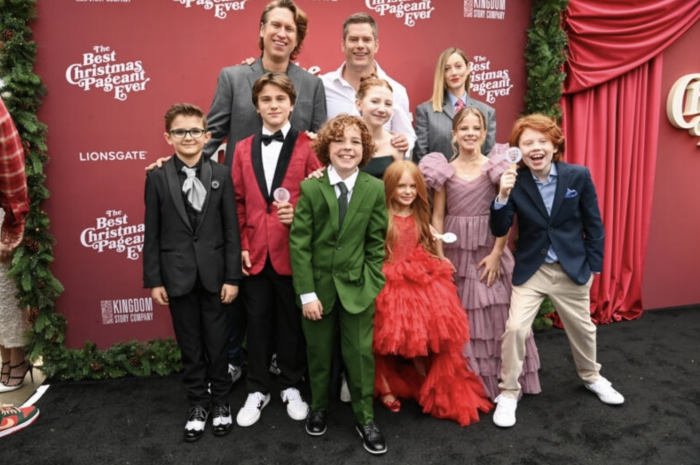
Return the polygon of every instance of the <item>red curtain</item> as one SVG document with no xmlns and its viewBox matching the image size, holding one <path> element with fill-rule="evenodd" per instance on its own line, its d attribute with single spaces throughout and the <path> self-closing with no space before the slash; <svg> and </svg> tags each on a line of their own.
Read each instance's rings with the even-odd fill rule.
<svg viewBox="0 0 700 465">
<path fill-rule="evenodd" d="M 651 212 L 661 107 L 662 51 L 700 19 L 700 0 L 571 0 L 564 18 L 564 24 L 569 40 L 569 52 L 562 104 L 564 112 L 564 127 L 567 140 L 566 158 L 569 162 L 589 166 L 596 186 L 606 231 L 604 271 L 591 289 L 591 310 L 594 321 L 599 324 L 640 317 L 642 312 L 641 289 Z"/>
</svg>

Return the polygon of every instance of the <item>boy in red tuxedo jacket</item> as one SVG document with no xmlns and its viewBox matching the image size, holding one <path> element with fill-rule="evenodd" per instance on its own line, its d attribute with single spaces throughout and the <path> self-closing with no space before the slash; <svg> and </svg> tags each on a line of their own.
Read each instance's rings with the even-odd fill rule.
<svg viewBox="0 0 700 465">
<path fill-rule="evenodd" d="M 270 341 L 273 337 L 277 345 L 277 366 L 281 372 L 278 379 L 282 401 L 286 403 L 288 415 L 294 420 L 301 421 L 307 418 L 308 406 L 299 393 L 298 386 L 305 371 L 305 344 L 301 326 L 301 314 L 296 304 L 292 283 L 289 247 L 289 228 L 293 219 L 295 206 L 299 197 L 301 181 L 322 166 L 311 149 L 309 136 L 291 127 L 289 120 L 296 98 L 295 86 L 285 74 L 267 73 L 258 79 L 253 86 L 252 100 L 264 123 L 261 132 L 238 142 L 235 148 L 232 175 L 234 180 L 241 236 L 241 253 L 244 288 L 242 297 L 247 319 L 247 340 L 249 369 L 247 376 L 248 397 L 237 416 L 237 423 L 245 428 L 257 422 L 263 408 L 270 402 L 271 378 L 268 368 L 271 357 Z"/>
</svg>

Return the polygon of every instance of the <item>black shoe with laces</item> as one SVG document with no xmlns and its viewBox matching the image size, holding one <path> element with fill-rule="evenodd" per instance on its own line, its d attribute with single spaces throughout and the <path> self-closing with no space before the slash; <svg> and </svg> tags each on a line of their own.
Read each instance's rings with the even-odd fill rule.
<svg viewBox="0 0 700 465">
<path fill-rule="evenodd" d="M 213 429 L 213 434 L 216 436 L 223 436 L 227 434 L 232 430 L 233 424 L 230 405 L 228 403 L 223 405 L 216 405 L 213 410 L 213 419 L 212 423 Z"/>
<path fill-rule="evenodd" d="M 387 450 L 386 442 L 384 436 L 372 419 L 367 425 L 356 425 L 356 429 L 362 438 L 364 447 L 367 451 L 373 454 L 384 454 Z"/>
<path fill-rule="evenodd" d="M 184 433 L 184 440 L 187 442 L 193 442 L 198 440 L 203 436 L 205 429 L 208 416 L 208 410 L 203 407 L 198 405 L 194 405 L 189 408 L 188 413 L 188 419 Z"/>
<path fill-rule="evenodd" d="M 306 431 L 309 435 L 314 436 L 320 436 L 324 434 L 327 430 L 326 419 L 327 412 L 324 410 L 311 410 L 308 414 L 306 421 Z"/>
</svg>

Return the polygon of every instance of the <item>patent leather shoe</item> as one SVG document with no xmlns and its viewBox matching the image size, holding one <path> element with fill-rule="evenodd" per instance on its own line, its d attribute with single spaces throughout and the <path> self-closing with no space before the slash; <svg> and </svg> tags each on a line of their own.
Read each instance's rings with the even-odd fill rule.
<svg viewBox="0 0 700 465">
<path fill-rule="evenodd" d="M 198 440 L 203 436 L 205 429 L 208 416 L 208 411 L 203 406 L 196 405 L 189 408 L 188 413 L 188 420 L 185 427 L 184 434 L 184 440 L 187 442 L 194 442 Z"/>
<path fill-rule="evenodd" d="M 233 421 L 231 412 L 231 408 L 229 404 L 225 404 L 223 405 L 215 405 L 213 412 L 213 419 L 212 423 L 213 429 L 213 434 L 216 436 L 223 436 L 229 433 L 233 427 Z"/>
<path fill-rule="evenodd" d="M 309 435 L 314 436 L 320 436 L 324 434 L 327 430 L 327 426 L 326 421 L 327 411 L 323 410 L 313 410 L 309 412 L 306 421 L 306 431 Z"/>
<path fill-rule="evenodd" d="M 384 436 L 372 419 L 367 425 L 356 425 L 356 429 L 362 438 L 363 440 L 363 445 L 366 450 L 372 454 L 381 454 L 386 453 L 387 449 L 386 442 Z"/>
</svg>

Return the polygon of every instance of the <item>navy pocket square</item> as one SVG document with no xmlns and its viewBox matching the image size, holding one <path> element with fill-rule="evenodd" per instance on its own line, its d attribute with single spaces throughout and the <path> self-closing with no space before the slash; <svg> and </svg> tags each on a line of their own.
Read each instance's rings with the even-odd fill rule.
<svg viewBox="0 0 700 465">
<path fill-rule="evenodd" d="M 577 196 L 578 194 L 576 190 L 567 188 L 566 195 L 565 193 L 565 198 L 572 198 Z"/>
</svg>

